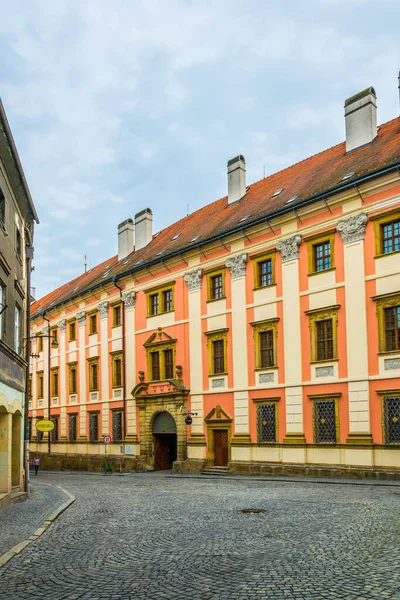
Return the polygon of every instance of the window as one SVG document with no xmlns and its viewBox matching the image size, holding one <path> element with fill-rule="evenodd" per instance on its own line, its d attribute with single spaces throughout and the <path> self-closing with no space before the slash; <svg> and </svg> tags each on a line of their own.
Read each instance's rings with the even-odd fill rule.
<svg viewBox="0 0 400 600">
<path fill-rule="evenodd" d="M 99 437 L 99 426 L 98 428 L 99 420 L 99 414 L 97 413 L 90 413 L 89 416 L 89 442 L 93 443 L 98 441 Z"/>
<path fill-rule="evenodd" d="M 76 394 L 77 392 L 77 363 L 72 363 L 68 365 L 69 367 L 69 394 Z"/>
<path fill-rule="evenodd" d="M 21 336 L 22 314 L 22 310 L 17 306 L 15 306 L 15 316 L 14 339 L 14 349 L 16 353 L 20 353 L 21 349 Z"/>
<path fill-rule="evenodd" d="M 264 402 L 257 404 L 257 440 L 258 444 L 277 443 L 277 406 L 276 402 Z"/>
<path fill-rule="evenodd" d="M 333 342 L 332 323 L 332 319 L 325 320 L 316 322 L 317 351 L 317 361 L 330 360 L 333 358 Z"/>
<path fill-rule="evenodd" d="M 275 284 L 275 252 L 271 252 L 271 253 L 257 257 L 253 260 L 254 282 L 254 288 L 256 289 L 269 286 Z"/>
<path fill-rule="evenodd" d="M 340 305 L 336 305 L 325 308 L 305 311 L 309 317 L 311 356 L 311 362 L 315 362 L 337 360 L 337 334 L 338 312 Z"/>
<path fill-rule="evenodd" d="M 276 350 L 277 326 L 278 318 L 250 323 L 254 330 L 255 352 L 255 369 L 264 369 L 276 366 Z"/>
<path fill-rule="evenodd" d="M 123 416 L 122 411 L 113 411 L 112 414 L 112 441 L 114 442 L 118 442 L 122 441 L 122 420 Z"/>
<path fill-rule="evenodd" d="M 336 401 L 335 397 L 322 397 L 318 398 L 313 396 L 309 396 L 314 400 L 313 405 L 313 416 L 314 438 L 314 443 L 319 444 L 336 444 L 338 439 L 338 423 Z"/>
<path fill-rule="evenodd" d="M 6 202 L 5 197 L 0 187 L 0 226 L 4 229 L 5 229 L 6 217 Z"/>
<path fill-rule="evenodd" d="M 76 324 L 75 320 L 70 322 L 69 322 L 68 326 L 69 336 L 69 342 L 75 341 L 76 339 Z"/>
<path fill-rule="evenodd" d="M 99 389 L 98 382 L 98 358 L 94 359 L 90 359 L 89 362 L 89 391 L 96 391 Z"/>
<path fill-rule="evenodd" d="M 22 258 L 22 240 L 20 231 L 17 226 L 16 231 L 16 252 L 18 257 L 21 258 Z"/>
<path fill-rule="evenodd" d="M 32 418 L 29 418 L 28 421 L 28 440 L 31 441 L 32 439 Z"/>
<path fill-rule="evenodd" d="M 112 355 L 112 387 L 115 388 L 122 387 L 122 354 L 121 353 Z"/>
<path fill-rule="evenodd" d="M 51 341 L 59 342 L 58 341 L 58 330 L 57 328 L 53 328 L 51 331 L 51 335 L 50 333 L 52 339 Z"/>
<path fill-rule="evenodd" d="M 51 370 L 51 395 L 54 397 L 58 397 L 59 393 L 59 373 L 58 368 L 55 368 Z"/>
<path fill-rule="evenodd" d="M 54 428 L 51 430 L 50 435 L 51 442 L 57 442 L 58 440 L 59 435 L 58 432 L 58 417 L 52 417 L 51 420 L 54 424 Z"/>
<path fill-rule="evenodd" d="M 36 339 L 37 339 L 37 353 L 39 353 L 43 352 L 43 335 L 39 334 L 38 335 Z"/>
<path fill-rule="evenodd" d="M 157 352 L 151 352 L 151 377 L 153 381 L 158 380 L 160 380 L 160 357 L 159 352 L 155 351 Z"/>
<path fill-rule="evenodd" d="M 383 396 L 383 413 L 384 435 L 384 444 L 393 444 L 400 445 L 400 391 L 398 395 Z"/>
<path fill-rule="evenodd" d="M 92 335 L 97 333 L 97 314 L 91 314 L 89 317 L 89 335 Z"/>
<path fill-rule="evenodd" d="M 173 353 L 173 351 L 171 348 L 163 351 L 164 355 L 164 378 L 167 379 L 173 379 L 174 375 Z"/>
<path fill-rule="evenodd" d="M 36 441 L 39 443 L 43 441 L 43 432 L 41 431 L 36 430 Z"/>
<path fill-rule="evenodd" d="M 68 415 L 68 436 L 69 442 L 75 442 L 77 438 L 77 415 L 73 414 L 69 414 L 71 415 Z"/>
<path fill-rule="evenodd" d="M 37 372 L 37 397 L 38 399 L 42 399 L 44 396 L 44 382 L 43 378 L 44 376 L 43 371 L 39 371 L 41 372 Z"/>
<path fill-rule="evenodd" d="M 397 292 L 378 296 L 371 297 L 377 304 L 378 331 L 379 353 L 394 352 L 400 352 L 400 293 Z"/>
<path fill-rule="evenodd" d="M 383 215 L 376 216 L 372 216 L 370 220 L 374 221 L 375 239 L 375 248 L 376 256 L 380 256 L 400 251 L 400 213 L 398 209 L 396 211 L 392 211 Z"/>
<path fill-rule="evenodd" d="M 221 299 L 225 297 L 225 269 L 221 269 L 219 270 L 206 273 L 207 287 L 207 300 L 212 301 Z"/>
<path fill-rule="evenodd" d="M 308 258 L 309 274 L 319 273 L 334 268 L 334 245 L 335 233 L 333 232 L 330 234 L 325 234 L 317 238 L 313 238 L 307 242 L 308 246 Z"/>
<path fill-rule="evenodd" d="M 160 288 L 154 289 L 147 291 L 147 316 L 149 317 L 165 313 L 174 311 L 174 284 L 169 284 Z"/>
<path fill-rule="evenodd" d="M 4 285 L 0 282 L 0 339 L 2 338 L 2 334 L 3 334 L 5 330 L 6 302 L 6 289 Z"/>
<path fill-rule="evenodd" d="M 206 332 L 209 358 L 209 375 L 223 374 L 227 372 L 227 335 L 228 329 L 223 329 L 215 331 Z"/>
<path fill-rule="evenodd" d="M 384 310 L 385 324 L 385 345 L 386 351 L 400 351 L 400 306 L 396 306 L 392 307 L 386 308 Z"/>
<path fill-rule="evenodd" d="M 118 304 L 112 307 L 113 322 L 113 325 L 111 326 L 116 327 L 121 326 L 122 322 L 122 304 Z"/>
</svg>

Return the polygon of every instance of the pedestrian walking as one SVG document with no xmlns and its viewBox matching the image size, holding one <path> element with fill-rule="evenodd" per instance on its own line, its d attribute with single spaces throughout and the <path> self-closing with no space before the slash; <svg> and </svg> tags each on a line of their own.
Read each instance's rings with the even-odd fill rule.
<svg viewBox="0 0 400 600">
<path fill-rule="evenodd" d="M 33 461 L 33 465 L 35 470 L 35 474 L 37 477 L 40 461 L 41 460 L 37 457 L 35 457 Z"/>
</svg>

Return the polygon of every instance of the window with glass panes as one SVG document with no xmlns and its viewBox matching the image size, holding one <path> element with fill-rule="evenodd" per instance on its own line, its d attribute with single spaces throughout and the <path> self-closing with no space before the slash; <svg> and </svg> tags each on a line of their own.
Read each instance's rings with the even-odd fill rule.
<svg viewBox="0 0 400 600">
<path fill-rule="evenodd" d="M 113 387 L 121 387 L 122 385 L 122 357 L 118 356 L 114 358 L 113 357 L 113 362 L 112 375 L 113 379 L 112 384 Z"/>
<path fill-rule="evenodd" d="M 385 397 L 384 395 L 383 400 L 384 444 L 400 444 L 400 396 L 393 396 Z"/>
<path fill-rule="evenodd" d="M 121 325 L 122 321 L 122 309 L 120 304 L 113 307 L 113 327 L 116 327 Z"/>
<path fill-rule="evenodd" d="M 97 361 L 95 362 L 90 362 L 89 365 L 89 390 L 92 391 L 97 391 L 98 389 L 98 365 Z"/>
<path fill-rule="evenodd" d="M 400 250 L 400 220 L 393 221 L 395 222 L 382 225 L 382 231 L 381 235 L 382 245 L 382 253 L 389 253 Z"/>
<path fill-rule="evenodd" d="M 75 321 L 71 322 L 70 322 L 68 326 L 69 332 L 69 341 L 75 341 L 76 339 L 76 325 Z"/>
<path fill-rule="evenodd" d="M 316 322 L 316 333 L 317 355 L 317 360 L 319 361 L 333 359 L 333 340 L 332 319 L 325 320 Z"/>
<path fill-rule="evenodd" d="M 89 316 L 89 335 L 92 335 L 97 333 L 97 314 L 93 314 Z"/>
<path fill-rule="evenodd" d="M 38 399 L 42 399 L 43 398 L 44 390 L 44 382 L 43 378 L 44 376 L 42 371 L 37 373 L 37 395 Z"/>
<path fill-rule="evenodd" d="M 166 290 L 162 292 L 163 302 L 163 312 L 167 312 L 172 311 L 173 307 L 172 300 L 172 290 Z"/>
<path fill-rule="evenodd" d="M 165 379 L 172 379 L 174 375 L 173 368 L 173 351 L 172 349 L 168 349 L 163 351 L 164 353 L 164 368 L 165 374 L 164 372 Z"/>
<path fill-rule="evenodd" d="M 37 352 L 40 353 L 43 351 L 43 337 L 42 335 L 38 335 L 36 339 L 37 339 Z"/>
<path fill-rule="evenodd" d="M 264 404 L 257 404 L 257 440 L 259 444 L 266 443 L 276 443 L 277 439 L 276 435 L 277 431 L 276 403 L 268 403 Z"/>
<path fill-rule="evenodd" d="M 152 380 L 155 381 L 160 380 L 160 356 L 158 351 L 154 352 L 151 352 L 151 372 Z"/>
<path fill-rule="evenodd" d="M 225 372 L 225 368 L 224 345 L 224 340 L 216 340 L 212 342 L 213 346 L 213 373 L 216 374 Z"/>
<path fill-rule="evenodd" d="M 69 367 L 69 394 L 75 394 L 77 391 L 77 365 L 73 365 Z"/>
<path fill-rule="evenodd" d="M 42 442 L 43 438 L 43 431 L 40 431 L 36 430 L 36 441 L 38 442 Z"/>
<path fill-rule="evenodd" d="M 264 287 L 273 284 L 272 275 L 272 259 L 268 259 L 257 263 L 258 273 L 258 283 L 259 287 Z"/>
<path fill-rule="evenodd" d="M 19 353 L 21 349 L 21 336 L 22 314 L 22 310 L 17 306 L 15 306 L 15 316 L 14 339 L 14 349 L 16 353 Z"/>
<path fill-rule="evenodd" d="M 51 430 L 50 435 L 51 442 L 57 442 L 58 440 L 58 418 L 56 417 L 52 417 L 51 420 L 54 424 L 54 428 Z"/>
<path fill-rule="evenodd" d="M 387 352 L 391 351 L 400 350 L 400 306 L 384 309 L 385 323 L 385 348 Z"/>
<path fill-rule="evenodd" d="M 22 239 L 21 234 L 18 228 L 16 228 L 16 252 L 19 258 L 23 257 L 22 256 Z"/>
<path fill-rule="evenodd" d="M 6 202 L 5 197 L 0 187 L 0 225 L 2 225 L 4 229 L 5 228 L 6 214 Z"/>
<path fill-rule="evenodd" d="M 77 437 L 77 415 L 73 414 L 75 415 L 68 415 L 68 438 L 70 442 L 72 442 L 76 441 Z"/>
<path fill-rule="evenodd" d="M 223 278 L 222 274 L 217 274 L 219 275 L 212 276 L 210 279 L 210 293 L 211 299 L 219 299 L 223 297 Z"/>
<path fill-rule="evenodd" d="M 59 392 L 59 376 L 58 369 L 53 369 L 51 372 L 51 392 L 52 396 L 57 396 L 58 398 Z"/>
<path fill-rule="evenodd" d="M 99 430 L 98 425 L 99 421 L 99 417 L 98 413 L 90 413 L 89 416 L 89 441 L 92 442 L 97 442 L 99 437 Z"/>
<path fill-rule="evenodd" d="M 259 333 L 260 357 L 260 367 L 269 367 L 274 366 L 274 347 L 273 330 L 263 331 Z"/>
<path fill-rule="evenodd" d="M 336 407 L 335 400 L 325 399 L 327 400 L 318 400 L 314 401 L 313 406 L 314 438 L 314 443 L 319 444 L 335 444 L 337 435 L 336 430 Z"/>
<path fill-rule="evenodd" d="M 313 245 L 314 267 L 314 271 L 317 272 L 329 269 L 331 268 L 331 246 L 329 241 Z"/>
<path fill-rule="evenodd" d="M 5 307 L 6 303 L 5 294 L 6 289 L 4 285 L 3 285 L 0 280 L 0 340 L 5 329 L 5 320 L 6 314 Z"/>
<path fill-rule="evenodd" d="M 122 441 L 122 412 L 120 411 L 113 411 L 112 414 L 112 441 L 114 442 L 118 442 Z"/>
<path fill-rule="evenodd" d="M 150 296 L 150 301 L 149 299 L 150 305 L 150 313 L 151 315 L 155 315 L 159 314 L 159 295 L 157 294 L 153 294 L 151 295 Z"/>
</svg>

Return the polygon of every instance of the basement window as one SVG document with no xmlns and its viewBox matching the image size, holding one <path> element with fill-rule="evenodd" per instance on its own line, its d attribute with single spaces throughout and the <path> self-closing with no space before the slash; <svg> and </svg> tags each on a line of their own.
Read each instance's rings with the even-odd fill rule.
<svg viewBox="0 0 400 600">
<path fill-rule="evenodd" d="M 272 197 L 276 197 L 277 196 L 282 192 L 284 188 L 283 188 L 276 190 L 272 196 Z"/>
<path fill-rule="evenodd" d="M 343 176 L 342 180 L 340 181 L 344 181 L 350 179 L 355 173 L 356 172 L 351 172 Z"/>
<path fill-rule="evenodd" d="M 296 195 L 290 198 L 290 199 L 286 201 L 286 204 L 288 204 L 293 202 L 300 196 Z"/>
</svg>

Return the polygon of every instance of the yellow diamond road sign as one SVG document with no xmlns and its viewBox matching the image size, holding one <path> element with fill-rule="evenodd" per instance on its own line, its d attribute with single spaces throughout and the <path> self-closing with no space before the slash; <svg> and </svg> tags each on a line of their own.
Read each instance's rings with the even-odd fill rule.
<svg viewBox="0 0 400 600">
<path fill-rule="evenodd" d="M 41 420 L 36 423 L 36 429 L 39 431 L 46 432 L 51 431 L 54 427 L 54 422 L 53 422 L 50 420 Z"/>
</svg>

